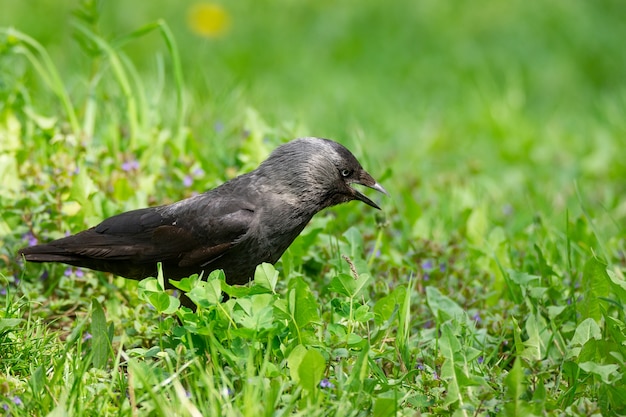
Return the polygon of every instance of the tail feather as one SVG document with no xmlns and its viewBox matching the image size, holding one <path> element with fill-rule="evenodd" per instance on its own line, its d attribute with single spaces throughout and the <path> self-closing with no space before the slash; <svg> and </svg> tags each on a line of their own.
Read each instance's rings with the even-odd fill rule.
<svg viewBox="0 0 626 417">
<path fill-rule="evenodd" d="M 50 245 L 37 245 L 34 246 L 23 248 L 18 251 L 18 256 L 23 257 L 26 261 L 35 262 L 70 262 L 79 260 L 79 257 L 68 252 L 65 249 Z"/>
<path fill-rule="evenodd" d="M 131 261 L 121 262 L 114 260 L 90 257 L 81 253 L 76 253 L 77 249 L 76 246 L 68 248 L 61 247 L 51 244 L 43 244 L 24 248 L 18 250 L 18 256 L 30 262 L 42 263 L 45 262 L 58 262 L 99 271 L 109 272 L 132 279 L 142 279 L 149 276 L 156 276 L 156 262 L 143 262 L 135 263 Z M 84 246 L 83 250 L 89 251 L 90 248 Z M 193 272 L 191 271 L 184 276 L 188 276 Z M 61 239 L 51 243 L 62 241 Z"/>
</svg>

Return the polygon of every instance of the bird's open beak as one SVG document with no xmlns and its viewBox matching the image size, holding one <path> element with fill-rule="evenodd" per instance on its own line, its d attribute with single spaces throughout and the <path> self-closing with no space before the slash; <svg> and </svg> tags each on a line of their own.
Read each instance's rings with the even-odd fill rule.
<svg viewBox="0 0 626 417">
<path fill-rule="evenodd" d="M 370 188 L 380 192 L 388 196 L 388 192 L 366 172 L 364 170 L 362 174 L 356 183 Z M 353 190 L 355 199 L 359 200 L 375 208 L 380 210 L 381 208 L 364 194 L 353 188 Z"/>
</svg>

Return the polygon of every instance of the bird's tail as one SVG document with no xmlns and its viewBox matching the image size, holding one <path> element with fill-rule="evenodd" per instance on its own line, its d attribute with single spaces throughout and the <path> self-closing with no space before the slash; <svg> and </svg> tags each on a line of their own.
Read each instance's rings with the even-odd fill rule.
<svg viewBox="0 0 626 417">
<path fill-rule="evenodd" d="M 18 256 L 30 262 L 69 262 L 78 260 L 78 257 L 59 247 L 43 244 L 45 245 L 39 245 L 23 248 L 18 251 Z"/>
</svg>

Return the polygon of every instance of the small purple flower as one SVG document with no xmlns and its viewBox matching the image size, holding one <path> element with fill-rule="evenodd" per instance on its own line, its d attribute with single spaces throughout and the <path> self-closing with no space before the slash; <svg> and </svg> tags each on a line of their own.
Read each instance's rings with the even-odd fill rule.
<svg viewBox="0 0 626 417">
<path fill-rule="evenodd" d="M 40 281 L 44 281 L 48 279 L 49 275 L 49 271 L 48 270 L 44 270 L 41 275 L 39 279 Z"/>
<path fill-rule="evenodd" d="M 133 170 L 137 170 L 139 167 L 139 163 L 137 160 L 133 159 L 132 160 L 123 162 L 121 166 L 122 170 L 126 172 L 132 171 Z"/>
<path fill-rule="evenodd" d="M 73 275 L 75 277 L 80 278 L 84 276 L 84 271 L 80 269 L 76 269 L 72 267 L 68 267 L 64 272 L 64 275 L 69 277 Z"/>
<path fill-rule="evenodd" d="M 437 372 L 435 372 L 437 371 L 433 372 L 433 380 L 439 380 L 439 376 Z"/>
<path fill-rule="evenodd" d="M 201 177 L 205 175 L 205 171 L 202 168 L 198 167 L 199 168 L 195 168 L 192 172 L 192 175 L 196 177 Z"/>
<path fill-rule="evenodd" d="M 433 268 L 433 264 L 432 260 L 428 259 L 422 262 L 421 267 L 426 271 L 431 271 Z"/>
<path fill-rule="evenodd" d="M 426 272 L 426 273 L 423 274 L 423 281 L 429 281 L 430 279 L 430 274 Z"/>
<path fill-rule="evenodd" d="M 418 370 L 423 371 L 425 368 L 423 364 L 422 363 L 418 363 L 416 367 Z"/>
<path fill-rule="evenodd" d="M 84 342 L 88 340 L 92 339 L 93 335 L 88 332 L 85 332 L 83 335 L 82 341 Z"/>
<path fill-rule="evenodd" d="M 33 246 L 37 245 L 38 241 L 38 240 L 30 231 L 25 234 L 22 237 L 28 241 L 28 246 Z"/>
<path fill-rule="evenodd" d="M 476 312 L 472 317 L 472 318 L 477 324 L 482 322 L 482 318 L 480 316 L 478 312 Z"/>
<path fill-rule="evenodd" d="M 20 397 L 16 395 L 12 399 L 13 403 L 19 406 L 23 405 L 23 403 Z"/>
<path fill-rule="evenodd" d="M 334 388 L 334 384 L 333 384 L 326 378 L 324 378 L 324 379 L 320 381 L 320 388 L 327 389 L 332 389 Z"/>
<path fill-rule="evenodd" d="M 215 121 L 214 128 L 215 132 L 222 132 L 224 130 L 224 126 L 223 122 L 219 121 L 217 121 L 216 123 Z"/>
<path fill-rule="evenodd" d="M 191 176 L 187 175 L 183 178 L 183 185 L 186 187 L 190 187 L 193 183 L 193 179 Z"/>
<path fill-rule="evenodd" d="M 5 296 L 7 293 L 7 289 L 5 287 L 1 287 L 3 288 L 0 288 L 0 296 Z"/>
<path fill-rule="evenodd" d="M 484 362 L 484 358 L 483 356 L 479 356 L 477 359 L 477 361 L 480 365 L 481 364 Z"/>
<path fill-rule="evenodd" d="M 441 262 L 439 266 L 440 273 L 441 271 L 442 273 L 446 271 L 446 264 L 445 262 Z"/>
</svg>

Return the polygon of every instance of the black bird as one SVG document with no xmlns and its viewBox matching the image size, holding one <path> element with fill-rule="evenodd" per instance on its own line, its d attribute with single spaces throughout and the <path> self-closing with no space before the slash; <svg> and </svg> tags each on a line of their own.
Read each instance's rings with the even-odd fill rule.
<svg viewBox="0 0 626 417">
<path fill-rule="evenodd" d="M 172 204 L 134 210 L 116 215 L 85 231 L 44 244 L 23 248 L 18 253 L 29 262 L 58 262 L 113 273 L 127 278 L 140 279 L 157 275 L 157 262 L 161 262 L 166 279 L 178 279 L 197 273 L 223 269 L 229 284 L 244 284 L 252 277 L 257 265 L 264 262 L 275 263 L 316 213 L 325 208 L 353 200 L 359 200 L 375 208 L 381 208 L 351 185 L 360 184 L 386 194 L 386 190 L 369 175 L 347 148 L 331 140 L 311 137 L 294 140 L 279 147 L 256 169 L 233 179 L 216 188 Z"/>
</svg>

